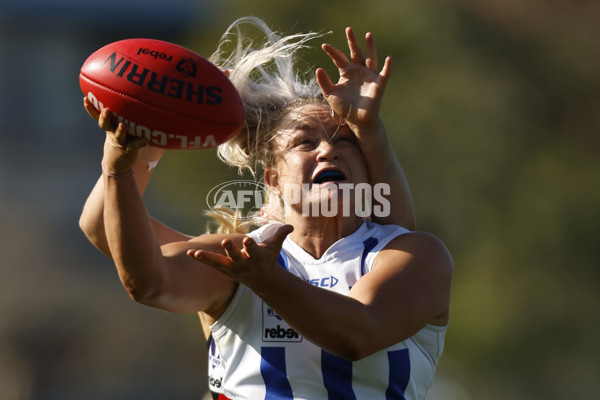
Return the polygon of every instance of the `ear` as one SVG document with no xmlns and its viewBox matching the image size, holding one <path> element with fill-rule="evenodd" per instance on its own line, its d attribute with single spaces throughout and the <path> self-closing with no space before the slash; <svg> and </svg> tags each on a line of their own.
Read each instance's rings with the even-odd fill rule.
<svg viewBox="0 0 600 400">
<path fill-rule="evenodd" d="M 277 172 L 274 168 L 266 168 L 264 174 L 264 181 L 266 185 L 275 190 L 277 190 L 279 176 Z"/>
</svg>

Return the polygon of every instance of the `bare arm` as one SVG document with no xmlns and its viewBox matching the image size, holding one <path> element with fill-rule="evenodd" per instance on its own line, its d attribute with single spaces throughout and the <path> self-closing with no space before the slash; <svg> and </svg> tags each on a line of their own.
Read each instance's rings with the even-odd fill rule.
<svg viewBox="0 0 600 400">
<path fill-rule="evenodd" d="M 87 199 L 79 220 L 79 225 L 82 230 L 90 242 L 97 248 L 111 258 L 104 227 L 104 182 L 101 175 Z M 159 148 L 148 146 L 144 146 L 140 151 L 133 167 L 135 179 L 139 192 L 143 194 L 145 190 L 154 169 L 151 163 L 156 162 L 161 158 L 165 150 Z M 180 233 L 153 218 L 152 224 L 159 243 L 164 244 L 176 241 L 188 240 L 190 237 Z M 99 113 L 91 104 L 86 97 L 84 100 L 84 106 L 92 118 L 99 120 Z"/>
<path fill-rule="evenodd" d="M 256 244 L 249 238 L 244 239 L 242 249 L 229 240 L 223 243 L 229 257 L 197 250 L 189 250 L 188 255 L 223 272 L 251 289 L 277 312 L 282 318 L 307 339 L 333 354 L 352 360 L 360 359 L 411 336 L 428 323 L 443 325 L 447 323 L 450 297 L 450 284 L 453 266 L 452 261 L 444 245 L 436 238 L 428 234 L 416 233 L 403 235 L 393 240 L 375 259 L 372 270 L 358 281 L 347 296 L 315 286 L 276 266 L 276 259 L 284 239 L 291 229 L 289 225 L 279 229 L 269 243 Z"/>
<path fill-rule="evenodd" d="M 121 282 L 134 300 L 146 305 L 178 313 L 191 313 L 203 311 L 214 317 L 223 310 L 238 284 L 221 273 L 201 263 L 196 262 L 185 255 L 187 248 L 194 246 L 211 251 L 224 253 L 219 244 L 225 238 L 240 243 L 243 235 L 205 235 L 189 241 L 177 241 L 161 245 L 143 201 L 136 178 L 132 172 L 139 150 L 146 144 L 142 140 L 127 136 L 125 124 L 120 124 L 115 129 L 110 118 L 110 111 L 104 110 L 99 118 L 99 124 L 107 133 L 102 163 L 103 167 L 103 219 L 108 249 L 115 263 Z"/>
<path fill-rule="evenodd" d="M 219 241 L 225 237 L 213 237 L 209 235 L 197 238 L 192 242 L 175 242 L 162 246 L 158 242 L 149 217 L 135 184 L 135 179 L 119 180 L 104 175 L 105 205 L 104 220 L 108 245 L 117 269 L 121 282 L 134 300 L 146 305 L 178 313 L 190 313 L 217 310 L 228 300 L 235 287 L 235 283 L 220 273 L 204 265 L 191 262 L 184 254 L 189 247 L 194 246 L 222 252 L 219 248 Z"/>
<path fill-rule="evenodd" d="M 389 203 L 389 209 L 381 215 L 372 215 L 372 221 L 382 224 L 398 224 L 411 230 L 415 229 L 415 211 L 409 187 L 402 168 L 390 144 L 382 121 L 379 115 L 379 109 L 390 74 L 391 58 L 387 57 L 380 73 L 378 70 L 376 48 L 372 34 L 366 34 L 366 58 L 352 29 L 347 27 L 346 35 L 350 52 L 351 61 L 338 49 L 328 44 L 323 44 L 323 49 L 330 57 L 338 69 L 340 76 L 338 83 L 334 84 L 326 72 L 320 68 L 316 72 L 319 84 L 327 100 L 337 114 L 344 117 L 357 138 L 368 167 L 370 182 L 373 185 L 380 183 L 386 184 L 390 191 L 384 197 Z"/>
<path fill-rule="evenodd" d="M 96 183 L 87 199 L 79 220 L 79 226 L 91 243 L 110 258 L 111 256 L 106 237 L 104 226 L 104 181 L 102 175 Z M 152 225 L 158 241 L 161 245 L 177 241 L 187 240 L 192 237 L 179 232 L 152 217 Z M 152 172 L 148 170 L 146 161 L 136 161 L 134 168 L 134 174 L 136 183 L 142 195 Z"/>
<path fill-rule="evenodd" d="M 374 131 L 367 135 L 368 140 L 362 139 L 364 131 L 357 129 L 361 151 L 366 160 L 371 185 L 385 184 L 389 191 L 384 198 L 389 202 L 382 205 L 383 211 L 382 215 L 373 215 L 372 220 L 380 224 L 394 224 L 402 226 L 410 230 L 414 230 L 416 226 L 416 219 L 414 205 L 409 186 L 403 170 L 388 139 L 383 123 L 375 125 Z M 386 206 L 389 206 L 389 212 L 387 212 Z"/>
</svg>

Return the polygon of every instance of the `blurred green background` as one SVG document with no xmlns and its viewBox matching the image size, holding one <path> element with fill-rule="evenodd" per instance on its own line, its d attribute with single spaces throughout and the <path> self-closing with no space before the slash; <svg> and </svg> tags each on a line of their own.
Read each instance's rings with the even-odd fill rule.
<svg viewBox="0 0 600 400">
<path fill-rule="evenodd" d="M 409 180 L 417 207 L 418 229 L 436 234 L 450 247 L 455 263 L 451 320 L 445 350 L 429 400 L 597 399 L 600 349 L 596 330 L 600 325 L 600 245 L 596 231 L 600 221 L 600 23 L 599 1 L 433 0 L 414 2 L 385 0 L 357 1 L 174 1 L 0 0 L 0 399 L 202 399 L 206 391 L 206 352 L 197 317 L 168 314 L 133 303 L 120 285 L 111 263 L 85 240 L 77 225 L 81 208 L 99 173 L 103 135 L 82 108 L 77 74 L 87 56 L 106 43 L 129 37 L 153 37 L 183 44 L 208 57 L 222 32 L 236 17 L 256 15 L 280 32 L 333 31 L 323 39 L 345 49 L 343 28 L 352 25 L 359 34 L 373 31 L 381 58 L 393 55 L 393 68 L 381 114 Z M 213 150 L 168 152 L 157 169 L 146 196 L 151 213 L 187 234 L 204 232 L 205 194 L 215 185 L 238 176 L 217 160 Z M 316 41 L 300 67 L 311 70 L 323 65 L 333 76 L 336 72 Z"/>
</svg>

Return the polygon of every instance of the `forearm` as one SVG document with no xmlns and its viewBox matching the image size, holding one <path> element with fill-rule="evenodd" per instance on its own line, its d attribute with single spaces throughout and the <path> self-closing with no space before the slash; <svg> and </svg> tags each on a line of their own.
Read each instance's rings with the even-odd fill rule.
<svg viewBox="0 0 600 400">
<path fill-rule="evenodd" d="M 110 251 L 106 237 L 104 225 L 104 181 L 101 175 L 86 201 L 78 224 L 90 242 L 97 248 L 109 257 L 111 257 Z M 139 157 L 133 167 L 135 179 L 139 192 L 143 194 L 151 177 L 153 170 L 152 166 L 147 159 L 158 160 L 161 156 L 164 150 L 160 149 L 151 149 L 145 152 L 146 158 Z M 163 244 L 178 240 L 186 240 L 188 237 L 169 228 L 158 221 L 153 219 L 153 224 L 159 243 Z"/>
<path fill-rule="evenodd" d="M 105 174 L 103 178 L 104 198 L 104 205 L 103 218 L 106 238 L 108 249 L 116 265 L 121 281 L 132 297 L 138 301 L 156 293 L 160 284 L 165 281 L 164 275 L 166 270 L 160 247 L 153 231 L 152 223 L 145 206 L 134 177 L 123 179 L 115 179 Z"/>
<path fill-rule="evenodd" d="M 272 283 L 258 284 L 250 287 L 264 302 L 274 309 L 281 318 L 306 339 L 327 351 L 340 357 L 352 360 L 360 359 L 372 351 L 367 345 L 377 340 L 376 336 L 380 330 L 376 327 L 376 322 L 366 305 L 351 297 L 317 287 L 280 268 L 273 271 L 274 275 L 268 281 Z"/>
<path fill-rule="evenodd" d="M 372 221 L 382 224 L 396 224 L 411 230 L 415 230 L 415 213 L 413 201 L 409 186 L 402 168 L 387 137 L 383 124 L 380 120 L 370 133 L 365 134 L 356 128 L 361 151 L 366 161 L 369 174 L 370 182 L 374 189 L 373 193 L 383 197 L 384 201 L 374 197 L 373 206 L 378 208 L 372 215 Z M 379 190 L 390 188 L 388 193 Z M 374 188 L 378 184 L 385 185 Z"/>
<path fill-rule="evenodd" d="M 100 176 L 85 203 L 79 222 L 80 227 L 90 242 L 97 248 L 111 258 L 111 256 L 106 237 L 104 226 L 104 181 L 103 176 Z M 146 166 L 147 162 L 137 161 L 134 167 L 135 180 L 139 191 L 143 193 L 150 179 L 151 173 Z"/>
</svg>

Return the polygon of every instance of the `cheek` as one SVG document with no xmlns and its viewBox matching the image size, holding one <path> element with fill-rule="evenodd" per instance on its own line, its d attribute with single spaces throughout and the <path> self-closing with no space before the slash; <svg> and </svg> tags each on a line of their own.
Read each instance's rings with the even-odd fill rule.
<svg viewBox="0 0 600 400">
<path fill-rule="evenodd" d="M 311 167 L 305 156 L 304 158 L 302 154 L 296 153 L 292 153 L 294 154 L 289 154 L 282 158 L 277 165 L 278 169 L 282 172 L 281 176 L 285 176 L 290 179 L 302 180 L 303 175 L 305 175 L 307 170 Z"/>
</svg>

